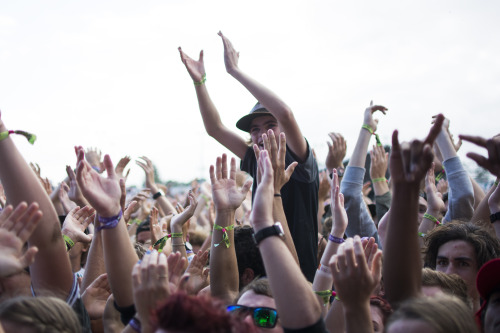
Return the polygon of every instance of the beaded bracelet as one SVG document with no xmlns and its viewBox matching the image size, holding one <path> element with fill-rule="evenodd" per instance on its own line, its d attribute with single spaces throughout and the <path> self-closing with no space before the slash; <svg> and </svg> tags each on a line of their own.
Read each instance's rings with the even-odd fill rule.
<svg viewBox="0 0 500 333">
<path fill-rule="evenodd" d="M 198 81 L 193 81 L 193 82 L 195 86 L 199 86 L 203 85 L 206 81 L 206 74 L 203 74 L 202 79 L 203 80 L 196 82 Z"/>
<path fill-rule="evenodd" d="M 441 223 L 437 218 L 427 213 L 426 212 L 423 216 L 423 218 L 425 218 L 434 222 L 435 223 L 437 224 L 435 225 L 440 225 Z"/>
<path fill-rule="evenodd" d="M 227 232 L 228 231 L 234 230 L 235 225 L 234 224 L 229 226 L 223 227 L 216 224 L 214 224 L 214 230 L 221 230 L 222 232 L 222 239 L 220 243 L 214 244 L 214 247 L 218 247 L 223 241 L 225 245 L 227 249 L 228 248 L 230 247 L 230 243 L 229 238 Z"/>
<path fill-rule="evenodd" d="M 116 227 L 118 225 L 123 214 L 122 210 L 120 208 L 120 213 L 116 216 L 108 217 L 104 217 L 98 216 L 98 220 L 100 224 L 96 229 L 96 233 L 102 230 L 103 229 L 112 229 Z"/>
<path fill-rule="evenodd" d="M 329 238 L 328 236 L 329 241 L 331 241 L 338 244 L 342 244 L 345 240 L 342 238 L 336 237 L 330 234 L 329 233 Z"/>
<path fill-rule="evenodd" d="M 11 134 L 16 134 L 24 136 L 27 139 L 30 144 L 34 144 L 34 143 L 36 140 L 36 135 L 24 131 L 18 130 L 10 130 L 8 131 L 0 132 L 0 141 L 1 141 L 5 139 Z"/>
</svg>

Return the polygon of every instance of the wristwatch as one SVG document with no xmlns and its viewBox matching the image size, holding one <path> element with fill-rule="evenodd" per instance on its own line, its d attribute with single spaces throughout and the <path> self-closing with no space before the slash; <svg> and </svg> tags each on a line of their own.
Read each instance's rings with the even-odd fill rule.
<svg viewBox="0 0 500 333">
<path fill-rule="evenodd" d="M 500 212 L 496 212 L 498 213 L 495 213 L 491 215 L 490 214 L 490 219 L 491 223 L 493 223 L 497 221 L 500 221 Z"/>
<path fill-rule="evenodd" d="M 258 231 L 257 233 L 253 234 L 254 241 L 257 246 L 262 240 L 263 240 L 268 237 L 273 236 L 285 237 L 284 236 L 284 232 L 282 226 L 280 222 L 276 222 L 275 224 L 269 227 L 264 228 Z"/>
</svg>

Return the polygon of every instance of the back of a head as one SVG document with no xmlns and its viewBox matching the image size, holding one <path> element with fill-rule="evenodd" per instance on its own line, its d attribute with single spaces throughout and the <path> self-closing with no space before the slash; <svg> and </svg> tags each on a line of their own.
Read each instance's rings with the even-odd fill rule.
<svg viewBox="0 0 500 333">
<path fill-rule="evenodd" d="M 421 321 L 429 325 L 437 333 L 446 333 L 450 332 L 459 333 L 471 333 L 478 332 L 478 328 L 475 322 L 471 310 L 458 298 L 444 294 L 436 297 L 421 297 L 407 300 L 397 309 L 389 319 L 386 329 L 390 333 L 390 326 L 400 320 L 414 320 Z"/>
<path fill-rule="evenodd" d="M 241 282 L 241 276 L 246 268 L 252 269 L 254 273 L 254 278 L 261 276 L 265 276 L 266 274 L 264 266 L 260 252 L 253 239 L 253 228 L 246 225 L 244 226 L 239 226 L 234 229 L 235 249 L 240 280 Z M 240 289 L 245 286 L 240 284 Z"/>
<path fill-rule="evenodd" d="M 466 305 L 472 308 L 472 301 L 468 295 L 468 291 L 467 286 L 464 280 L 459 276 L 455 274 L 448 275 L 442 272 L 436 271 L 429 268 L 424 268 L 422 271 L 422 287 L 438 287 L 445 293 L 450 295 L 455 296 L 462 300 Z"/>
<path fill-rule="evenodd" d="M 10 327 L 16 327 L 20 328 L 25 327 L 32 328 L 35 332 L 52 333 L 60 332 L 65 333 L 77 333 L 81 332 L 81 326 L 76 314 L 70 306 L 60 299 L 53 297 L 17 297 L 5 301 L 0 304 L 0 319 L 4 325 L 13 325 Z"/>
<path fill-rule="evenodd" d="M 460 240 L 464 241 L 472 245 L 475 251 L 478 269 L 485 263 L 490 260 L 495 258 L 500 257 L 500 242 L 498 238 L 494 237 L 486 230 L 472 223 L 467 223 L 454 221 L 437 227 L 427 234 L 425 238 L 425 246 L 424 250 L 425 256 L 425 265 L 434 269 L 436 268 L 436 261 L 439 248 L 444 244 L 451 241 Z"/>
<path fill-rule="evenodd" d="M 191 296 L 184 293 L 175 293 L 168 297 L 163 304 L 159 306 L 155 314 L 154 325 L 159 329 L 170 331 L 192 333 L 239 333 L 254 332 L 255 330 L 252 326 L 232 315 L 228 312 L 222 302 L 209 297 L 199 296 Z"/>
</svg>

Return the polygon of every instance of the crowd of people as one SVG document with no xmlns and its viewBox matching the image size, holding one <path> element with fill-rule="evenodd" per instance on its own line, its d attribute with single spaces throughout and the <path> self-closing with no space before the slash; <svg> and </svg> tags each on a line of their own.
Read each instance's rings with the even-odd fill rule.
<svg viewBox="0 0 500 333">
<path fill-rule="evenodd" d="M 320 171 L 313 149 L 303 135 L 291 109 L 279 97 L 239 68 L 239 54 L 226 36 L 219 32 L 224 48 L 224 61 L 227 72 L 246 88 L 259 102 L 235 124 L 237 128 L 250 134 L 250 141 L 224 125 L 207 89 L 202 50 L 197 61 L 179 49 L 181 60 L 192 80 L 206 132 L 242 160 L 239 165 L 223 153 L 209 169 L 210 182 L 193 181 L 189 192 L 173 195 L 165 185 L 156 183 L 153 162 L 145 155 L 135 161 L 145 174 L 145 188 L 135 192 L 127 183 L 128 155 L 116 163 L 96 149 L 75 146 L 76 165 L 66 167 L 67 177 L 54 188 L 36 164 L 27 165 L 10 136 L 23 135 L 33 144 L 37 138 L 28 132 L 10 130 L 0 115 L 0 332 L 390 332 L 500 332 L 500 135 L 489 139 L 461 134 L 460 139 L 487 149 L 487 157 L 472 152 L 466 155 L 497 178 L 487 193 L 469 176 L 457 154 L 460 144 L 454 142 L 446 116 L 436 115 L 426 138 L 400 143 L 395 129 L 390 147 L 384 147 L 378 138 L 376 113 L 385 115 L 388 108 L 371 103 L 360 115 L 359 135 L 352 155 L 346 159 L 346 143 L 341 133 L 331 133 L 325 171 Z M 371 182 L 364 183 L 367 168 Z"/>
</svg>

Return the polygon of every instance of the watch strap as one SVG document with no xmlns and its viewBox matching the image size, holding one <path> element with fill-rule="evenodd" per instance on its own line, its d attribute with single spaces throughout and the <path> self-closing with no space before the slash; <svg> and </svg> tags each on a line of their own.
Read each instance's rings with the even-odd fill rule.
<svg viewBox="0 0 500 333">
<path fill-rule="evenodd" d="M 490 219 L 491 223 L 493 223 L 497 221 L 500 221 L 500 212 L 497 212 L 495 213 L 491 215 L 490 214 Z"/>
<path fill-rule="evenodd" d="M 264 228 L 253 234 L 254 241 L 256 245 L 260 245 L 258 244 L 263 241 L 265 238 L 273 236 L 283 236 L 283 230 L 280 223 L 278 222 L 273 225 L 265 228 Z"/>
</svg>

